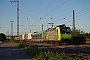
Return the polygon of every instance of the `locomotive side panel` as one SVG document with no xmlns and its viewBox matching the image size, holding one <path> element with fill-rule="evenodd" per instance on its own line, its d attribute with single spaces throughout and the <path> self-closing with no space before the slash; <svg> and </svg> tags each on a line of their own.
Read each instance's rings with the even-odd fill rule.
<svg viewBox="0 0 90 60">
<path fill-rule="evenodd" d="M 55 29 L 56 28 L 51 28 L 53 29 L 49 29 L 45 31 L 44 36 L 44 40 L 56 40 L 57 38 L 57 33 Z"/>
</svg>

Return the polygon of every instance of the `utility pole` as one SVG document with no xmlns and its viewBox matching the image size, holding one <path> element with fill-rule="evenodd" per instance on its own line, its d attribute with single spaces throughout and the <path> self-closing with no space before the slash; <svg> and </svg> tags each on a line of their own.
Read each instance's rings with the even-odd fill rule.
<svg viewBox="0 0 90 60">
<path fill-rule="evenodd" d="M 13 2 L 17 2 L 17 36 L 19 36 L 19 1 L 18 0 L 9 1 L 12 3 Z"/>
<path fill-rule="evenodd" d="M 11 36 L 13 36 L 13 22 L 15 21 L 10 21 L 11 23 Z"/>
<path fill-rule="evenodd" d="M 42 25 L 42 32 L 43 30 L 43 23 Z"/>
<path fill-rule="evenodd" d="M 73 19 L 72 30 L 72 37 L 74 36 L 78 36 L 77 35 L 75 24 L 75 20 L 74 9 L 73 11 Z"/>
<path fill-rule="evenodd" d="M 43 36 L 43 23 L 42 26 L 42 42 L 44 37 Z"/>
<path fill-rule="evenodd" d="M 9 29 L 8 31 L 8 37 L 9 35 Z"/>
<path fill-rule="evenodd" d="M 72 30 L 75 31 L 75 21 L 74 10 L 73 11 L 73 21 Z"/>
</svg>

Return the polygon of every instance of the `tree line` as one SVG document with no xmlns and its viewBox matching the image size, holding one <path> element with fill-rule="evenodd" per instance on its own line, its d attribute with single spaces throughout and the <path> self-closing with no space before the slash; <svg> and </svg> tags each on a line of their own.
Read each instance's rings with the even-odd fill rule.
<svg viewBox="0 0 90 60">
<path fill-rule="evenodd" d="M 90 32 L 88 33 L 84 32 L 86 31 L 82 31 L 79 29 L 74 29 L 76 30 L 72 30 L 72 37 L 75 36 L 75 37 L 79 36 L 83 36 L 87 39 L 90 39 Z"/>
<path fill-rule="evenodd" d="M 0 41 L 6 41 L 7 39 L 4 33 L 0 33 Z"/>
</svg>

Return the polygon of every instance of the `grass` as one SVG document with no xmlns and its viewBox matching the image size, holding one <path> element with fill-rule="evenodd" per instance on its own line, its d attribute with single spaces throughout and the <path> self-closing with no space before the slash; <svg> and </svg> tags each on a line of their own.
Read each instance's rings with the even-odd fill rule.
<svg viewBox="0 0 90 60">
<path fill-rule="evenodd" d="M 35 55 L 40 53 L 41 52 L 45 52 L 36 48 L 27 48 L 29 49 L 25 49 L 26 53 L 33 58 L 34 58 Z"/>
</svg>

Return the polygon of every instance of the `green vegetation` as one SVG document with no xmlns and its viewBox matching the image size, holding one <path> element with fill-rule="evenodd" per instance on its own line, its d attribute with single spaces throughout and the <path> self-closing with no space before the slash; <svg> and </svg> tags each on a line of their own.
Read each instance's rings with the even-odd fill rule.
<svg viewBox="0 0 90 60">
<path fill-rule="evenodd" d="M 5 34 L 1 33 L 0 33 L 0 41 L 4 41 L 8 39 L 6 37 Z"/>
<path fill-rule="evenodd" d="M 18 46 L 21 44 L 16 40 L 10 40 L 9 42 L 16 44 Z"/>
<path fill-rule="evenodd" d="M 87 38 L 85 39 L 90 39 L 90 33 L 86 33 L 83 35 Z"/>
<path fill-rule="evenodd" d="M 40 52 L 38 55 L 34 56 L 34 59 L 37 60 L 84 60 L 86 59 L 76 57 L 74 58 L 68 56 L 64 53 L 58 54 L 60 53 L 55 52 L 57 53 L 53 53 L 52 51 L 47 51 L 49 52 Z"/>
<path fill-rule="evenodd" d="M 75 37 L 78 36 L 83 36 L 87 39 L 85 40 L 90 39 L 90 31 L 89 33 L 85 33 L 85 31 L 81 31 L 80 29 L 76 29 L 72 31 L 72 37 L 75 36 Z"/>
<path fill-rule="evenodd" d="M 45 52 L 42 50 L 37 49 L 39 48 L 33 48 L 29 47 L 31 48 L 25 49 L 25 50 L 27 54 L 33 58 L 34 58 L 35 55 L 40 53 L 41 52 Z"/>
<path fill-rule="evenodd" d="M 29 46 L 22 44 L 18 43 L 18 41 L 14 40 L 10 40 L 11 43 L 15 43 L 19 48 L 24 50 L 27 54 L 33 58 L 33 60 L 84 60 L 86 59 L 76 57 L 74 58 L 70 57 L 64 53 L 58 54 L 60 53 L 55 52 L 57 53 L 53 53 L 52 51 L 44 51 L 37 48 L 33 48 Z"/>
<path fill-rule="evenodd" d="M 84 44 L 86 42 L 85 37 L 81 36 L 74 36 L 76 37 L 72 37 L 72 40 L 73 44 Z"/>
<path fill-rule="evenodd" d="M 80 29 L 74 29 L 76 30 L 72 30 L 72 36 L 71 34 L 72 38 L 72 42 L 76 44 L 82 44 L 86 42 L 90 42 L 90 33 L 85 33 L 85 31 L 81 31 Z"/>
</svg>

